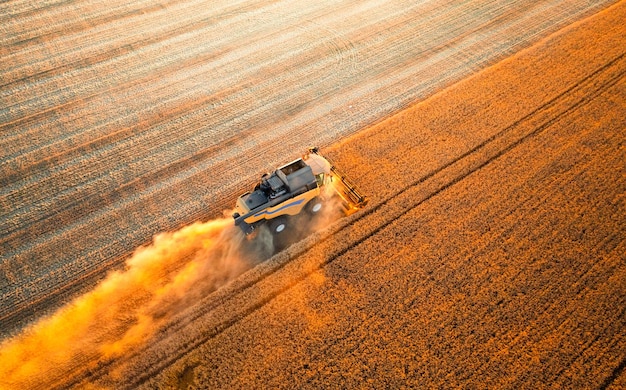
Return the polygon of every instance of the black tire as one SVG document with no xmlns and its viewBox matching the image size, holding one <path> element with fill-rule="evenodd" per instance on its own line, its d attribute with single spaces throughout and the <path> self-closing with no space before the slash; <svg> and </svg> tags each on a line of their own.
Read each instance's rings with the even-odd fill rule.
<svg viewBox="0 0 626 390">
<path fill-rule="evenodd" d="M 287 219 L 286 217 L 278 217 L 271 220 L 270 221 L 268 225 L 270 230 L 273 235 L 280 235 L 286 231 L 288 226 Z"/>
<path fill-rule="evenodd" d="M 317 215 L 321 213 L 321 212 L 324 208 L 324 204 L 323 200 L 318 197 L 316 197 L 309 201 L 306 207 L 307 212 L 311 215 Z"/>
</svg>

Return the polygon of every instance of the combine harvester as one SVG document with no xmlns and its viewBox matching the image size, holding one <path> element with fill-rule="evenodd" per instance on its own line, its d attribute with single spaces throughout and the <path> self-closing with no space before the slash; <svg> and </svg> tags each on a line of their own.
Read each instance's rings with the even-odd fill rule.
<svg viewBox="0 0 626 390">
<path fill-rule="evenodd" d="M 292 229 L 295 222 L 295 217 L 305 216 L 310 220 L 324 209 L 339 203 L 346 216 L 367 205 L 367 198 L 360 193 L 355 187 L 330 161 L 319 154 L 319 148 L 311 148 L 303 157 L 276 169 L 273 173 L 263 175 L 260 182 L 255 186 L 253 191 L 242 194 L 237 200 L 233 216 L 235 224 L 248 236 L 263 225 L 267 225 L 270 231 L 275 237 L 287 234 Z"/>
</svg>

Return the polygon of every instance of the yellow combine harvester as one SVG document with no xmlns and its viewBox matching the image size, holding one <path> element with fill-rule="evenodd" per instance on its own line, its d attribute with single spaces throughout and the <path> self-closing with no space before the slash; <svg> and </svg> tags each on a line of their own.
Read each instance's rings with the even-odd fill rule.
<svg viewBox="0 0 626 390">
<path fill-rule="evenodd" d="M 305 212 L 312 216 L 319 214 L 332 199 L 339 199 L 345 213 L 349 214 L 367 205 L 367 200 L 337 169 L 328 159 L 320 156 L 318 148 L 311 148 L 303 157 L 276 169 L 272 174 L 265 174 L 252 192 L 248 192 L 238 197 L 233 217 L 236 225 L 240 227 L 245 234 L 250 234 L 261 225 L 267 223 L 271 232 L 276 235 L 288 230 L 290 218 Z"/>
</svg>

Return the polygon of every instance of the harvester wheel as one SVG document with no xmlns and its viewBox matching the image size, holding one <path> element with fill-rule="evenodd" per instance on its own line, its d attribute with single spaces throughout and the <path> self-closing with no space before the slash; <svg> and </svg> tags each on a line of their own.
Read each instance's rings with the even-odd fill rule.
<svg viewBox="0 0 626 390">
<path fill-rule="evenodd" d="M 316 197 L 316 198 L 312 199 L 307 205 L 307 209 L 308 213 L 312 215 L 316 215 L 320 213 L 323 208 L 324 205 L 322 199 Z"/>
<path fill-rule="evenodd" d="M 279 217 L 270 221 L 269 226 L 270 230 L 272 234 L 276 235 L 280 234 L 286 230 L 287 226 L 287 219 L 284 217 Z"/>
</svg>

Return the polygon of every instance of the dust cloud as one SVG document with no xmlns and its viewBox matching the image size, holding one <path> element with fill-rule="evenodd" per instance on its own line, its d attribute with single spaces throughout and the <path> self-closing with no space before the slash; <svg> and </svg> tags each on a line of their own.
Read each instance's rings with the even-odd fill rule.
<svg viewBox="0 0 626 390">
<path fill-rule="evenodd" d="M 234 225 L 232 218 L 225 218 L 189 225 L 177 231 L 156 235 L 151 244 L 137 249 L 127 261 L 124 270 L 112 272 L 91 291 L 77 298 L 52 315 L 37 322 L 14 337 L 0 343 L 0 389 L 47 388 L 63 385 L 86 372 L 98 369 L 102 364 L 136 351 L 147 342 L 175 316 L 200 299 L 282 249 L 327 226 L 339 217 L 340 202 L 337 198 L 324 193 L 325 202 L 322 211 L 315 215 L 304 212 L 289 218 L 287 233 L 275 237 L 264 225 L 248 238 Z M 332 195 L 333 189 L 328 186 L 327 190 Z"/>
<path fill-rule="evenodd" d="M 86 369 L 97 367 L 99 363 L 118 357 L 145 343 L 169 318 L 185 309 L 189 304 L 223 285 L 272 253 L 272 242 L 259 237 L 251 244 L 233 225 L 232 219 L 225 218 L 203 223 L 194 223 L 175 232 L 158 234 L 150 245 L 137 249 L 127 261 L 125 270 L 112 272 L 91 291 L 79 297 L 49 317 L 41 320 L 14 337 L 0 344 L 0 389 L 27 388 L 49 388 Z"/>
</svg>

